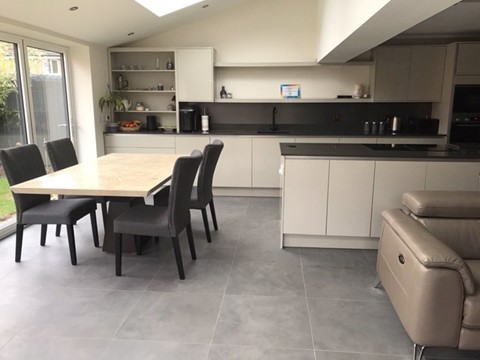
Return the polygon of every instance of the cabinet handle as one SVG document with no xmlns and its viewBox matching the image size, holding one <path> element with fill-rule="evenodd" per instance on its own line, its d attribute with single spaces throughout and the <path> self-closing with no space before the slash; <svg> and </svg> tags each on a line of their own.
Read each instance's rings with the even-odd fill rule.
<svg viewBox="0 0 480 360">
<path fill-rule="evenodd" d="M 405 264 L 405 259 L 403 255 L 401 253 L 398 257 L 398 260 L 402 265 Z"/>
</svg>

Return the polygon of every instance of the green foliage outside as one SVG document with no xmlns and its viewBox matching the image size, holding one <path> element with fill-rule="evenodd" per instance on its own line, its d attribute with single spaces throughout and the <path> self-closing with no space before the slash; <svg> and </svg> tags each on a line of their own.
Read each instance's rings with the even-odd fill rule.
<svg viewBox="0 0 480 360">
<path fill-rule="evenodd" d="M 0 177 L 0 221 L 6 220 L 14 214 L 15 214 L 15 206 L 14 202 L 6 177 L 2 176 L 4 177 Z"/>
</svg>

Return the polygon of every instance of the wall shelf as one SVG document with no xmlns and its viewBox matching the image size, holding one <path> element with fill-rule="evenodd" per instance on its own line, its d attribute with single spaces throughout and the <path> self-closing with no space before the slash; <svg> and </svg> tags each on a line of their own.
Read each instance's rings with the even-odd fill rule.
<svg viewBox="0 0 480 360">
<path fill-rule="evenodd" d="M 336 65 L 354 65 L 358 66 L 360 65 L 369 66 L 375 63 L 372 61 L 351 61 L 353 62 L 341 63 L 327 63 L 307 62 L 268 62 L 246 63 L 234 63 L 218 62 L 214 64 L 214 67 L 219 68 L 241 68 L 270 67 L 274 68 L 276 67 L 280 68 L 283 67 L 318 67 Z"/>
<path fill-rule="evenodd" d="M 149 69 L 135 70 L 137 69 L 130 70 L 132 69 L 127 69 L 123 70 L 119 69 L 113 69 L 112 72 L 117 73 L 175 73 L 175 70 L 165 70 Z"/>
</svg>

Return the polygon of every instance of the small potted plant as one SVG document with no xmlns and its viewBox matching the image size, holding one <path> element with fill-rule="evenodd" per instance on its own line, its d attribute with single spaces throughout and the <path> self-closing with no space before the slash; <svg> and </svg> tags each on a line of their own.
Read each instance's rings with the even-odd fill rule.
<svg viewBox="0 0 480 360">
<path fill-rule="evenodd" d="M 105 105 L 110 109 L 111 108 L 118 111 L 125 110 L 125 106 L 123 102 L 124 98 L 121 96 L 120 92 L 111 90 L 110 84 L 107 84 L 107 89 L 106 94 L 99 99 L 99 105 L 102 112 Z"/>
</svg>

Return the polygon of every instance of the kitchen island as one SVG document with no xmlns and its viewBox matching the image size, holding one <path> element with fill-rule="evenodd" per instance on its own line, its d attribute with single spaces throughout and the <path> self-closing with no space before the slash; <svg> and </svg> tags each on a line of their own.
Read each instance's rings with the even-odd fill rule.
<svg viewBox="0 0 480 360">
<path fill-rule="evenodd" d="M 420 190 L 479 190 L 480 160 L 480 150 L 475 147 L 459 147 L 446 145 L 384 144 L 331 144 L 281 143 L 280 148 L 282 159 L 281 171 L 282 197 L 281 246 L 351 248 L 376 249 L 382 226 L 381 213 L 383 209 L 400 207 L 402 194 L 407 191 Z"/>
</svg>

